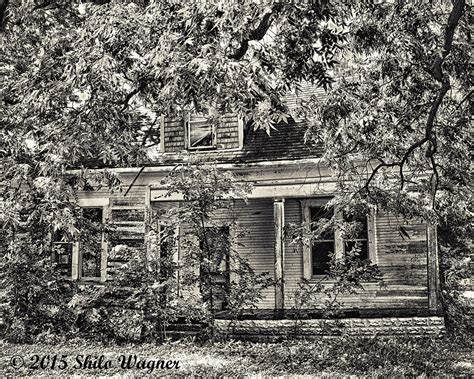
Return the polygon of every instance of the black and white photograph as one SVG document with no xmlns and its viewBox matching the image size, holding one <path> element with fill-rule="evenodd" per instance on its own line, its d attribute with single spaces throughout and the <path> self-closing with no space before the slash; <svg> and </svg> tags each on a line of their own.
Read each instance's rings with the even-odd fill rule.
<svg viewBox="0 0 474 379">
<path fill-rule="evenodd" d="M 474 230 L 472 94 L 471 0 L 0 0 L 0 377 L 97 377 L 308 378 L 379 377 L 474 377 Z"/>
</svg>

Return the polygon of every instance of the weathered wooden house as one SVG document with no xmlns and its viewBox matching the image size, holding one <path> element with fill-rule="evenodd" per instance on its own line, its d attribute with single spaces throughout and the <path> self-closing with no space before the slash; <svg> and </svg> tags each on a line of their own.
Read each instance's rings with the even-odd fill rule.
<svg viewBox="0 0 474 379">
<path fill-rule="evenodd" d="M 291 244 L 284 236 L 285 224 L 300 223 L 321 217 L 324 205 L 334 194 L 336 187 L 328 168 L 319 164 L 320 150 L 306 146 L 304 140 L 305 127 L 296 122 L 277 125 L 270 137 L 264 130 L 249 133 L 244 122 L 236 115 L 226 115 L 225 122 L 216 129 L 199 117 L 191 115 L 185 120 L 162 117 L 160 128 L 160 148 L 154 162 L 143 169 L 135 167 L 115 168 L 126 187 L 134 182 L 128 193 L 110 194 L 106 191 L 85 191 L 79 194 L 78 202 L 92 218 L 113 223 L 121 234 L 120 242 L 102 238 L 100 258 L 83 256 L 80 244 L 74 243 L 64 246 L 64 256 L 57 257 L 63 268 L 73 279 L 103 282 L 111 275 L 114 263 L 106 254 L 116 243 L 145 248 L 145 218 L 148 211 L 166 208 L 181 198 L 165 196 L 167 190 L 158 184 L 176 165 L 185 162 L 191 157 L 201 162 L 214 161 L 219 169 L 233 171 L 241 180 L 254 184 L 247 203 L 238 200 L 234 202 L 233 215 L 249 232 L 239 240 L 239 252 L 248 259 L 257 272 L 269 271 L 275 281 L 274 287 L 266 290 L 252 321 L 242 320 L 234 326 L 234 333 L 251 333 L 256 330 L 262 333 L 267 329 L 282 330 L 292 322 L 283 320 L 269 320 L 273 314 L 285 315 L 292 308 L 295 291 L 303 278 L 310 282 L 320 279 L 327 268 L 330 251 L 341 257 L 348 245 L 336 230 L 308 246 Z M 439 315 L 437 251 L 436 229 L 421 222 L 413 221 L 408 222 L 390 214 L 375 210 L 363 220 L 365 227 L 357 239 L 362 245 L 362 255 L 378 265 L 383 275 L 383 285 L 377 282 L 365 283 L 363 291 L 343 297 L 345 310 L 343 322 L 351 330 L 423 333 L 439 332 L 443 326 L 443 319 Z M 319 329 L 318 321 L 306 320 L 305 325 L 307 334 Z M 408 232 L 410 238 L 402 237 L 399 232 L 400 225 Z"/>
</svg>

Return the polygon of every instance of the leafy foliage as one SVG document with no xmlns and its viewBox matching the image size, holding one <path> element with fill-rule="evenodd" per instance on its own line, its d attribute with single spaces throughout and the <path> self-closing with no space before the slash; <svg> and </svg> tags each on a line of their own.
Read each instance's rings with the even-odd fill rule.
<svg viewBox="0 0 474 379">
<path fill-rule="evenodd" d="M 0 281 L 2 290 L 0 299 L 3 305 L 3 317 L 5 325 L 2 335 L 9 341 L 32 343 L 37 336 L 45 333 L 60 334 L 74 331 L 76 316 L 74 312 L 68 307 L 68 303 L 78 291 L 77 284 L 73 281 L 62 278 L 50 263 L 50 257 L 44 254 L 44 250 L 39 246 L 32 248 L 32 244 L 27 241 L 18 242 L 12 249 L 17 254 L 8 254 L 2 258 Z"/>
<path fill-rule="evenodd" d="M 236 248 L 239 244 L 238 238 L 246 233 L 231 215 L 235 199 L 245 200 L 250 188 L 248 184 L 238 183 L 231 173 L 219 171 L 215 165 L 197 166 L 188 165 L 177 168 L 162 183 L 168 187 L 168 194 L 178 193 L 183 196 L 184 202 L 168 210 L 159 218 L 166 221 L 169 230 L 174 230 L 179 226 L 180 232 L 178 237 L 180 249 L 183 253 L 179 266 L 184 285 L 188 287 L 182 291 L 192 293 L 194 288 L 199 288 L 200 298 L 207 310 L 212 335 L 213 321 L 217 310 L 222 307 L 236 318 L 243 309 L 255 307 L 257 303 L 262 297 L 262 290 L 273 284 L 273 280 L 268 277 L 268 273 L 257 274 Z M 226 217 L 222 217 L 225 211 Z"/>
<path fill-rule="evenodd" d="M 340 79 L 323 104 L 313 100 L 303 106 L 303 112 L 310 124 L 307 136 L 308 140 L 325 146 L 323 161 L 334 170 L 340 194 L 333 202 L 346 209 L 357 204 L 376 204 L 379 208 L 403 215 L 406 219 L 421 219 L 440 227 L 442 283 L 447 292 L 458 292 L 444 297 L 445 301 L 457 299 L 458 305 L 444 303 L 446 308 L 465 309 L 461 286 L 453 284 L 453 278 L 464 279 L 468 274 L 465 261 L 472 251 L 466 242 L 473 238 L 469 220 L 472 216 L 469 205 L 472 200 L 470 158 L 472 147 L 469 122 L 471 90 L 468 82 L 470 34 L 468 16 L 470 8 L 463 0 L 448 2 L 440 1 L 427 6 L 422 2 L 381 2 L 353 5 L 353 15 L 348 23 L 348 37 L 343 54 L 345 64 L 338 66 L 335 75 Z"/>
<path fill-rule="evenodd" d="M 134 166 L 146 161 L 145 147 L 156 143 L 156 114 L 180 115 L 190 108 L 209 113 L 216 124 L 224 112 L 235 112 L 253 121 L 253 125 L 270 131 L 273 124 L 292 116 L 281 98 L 305 80 L 329 89 L 332 81 L 331 69 L 339 80 L 323 105 L 313 101 L 296 111 L 309 123 L 308 140 L 324 145 L 323 163 L 330 167 L 337 180 L 339 196 L 333 201 L 348 209 L 355 204 L 374 204 L 411 218 L 420 217 L 443 226 L 468 224 L 471 215 L 468 209 L 470 201 L 469 78 L 469 6 L 462 0 L 433 2 L 428 6 L 422 1 L 361 2 L 356 4 L 340 2 L 243 2 L 237 7 L 227 1 L 181 2 L 171 1 L 79 1 L 6 0 L 0 2 L 0 69 L 3 85 L 0 89 L 0 141 L 1 181 L 0 219 L 10 244 L 9 255 L 22 255 L 18 235 L 27 233 L 28 249 L 41 249 L 36 256 L 38 261 L 49 255 L 50 249 L 45 240 L 50 232 L 60 230 L 76 238 L 82 221 L 74 201 L 77 190 L 91 188 L 89 166 Z M 463 270 L 456 271 L 457 263 L 470 253 L 466 243 L 453 246 L 448 238 L 442 241 L 447 258 L 442 258 L 445 285 Z M 117 176 L 106 170 L 94 181 L 112 189 L 117 186 Z M 456 240 L 472 238 L 470 228 L 455 227 Z"/>
<path fill-rule="evenodd" d="M 179 343 L 118 345 L 108 346 L 77 339 L 48 344 L 43 341 L 36 345 L 16 345 L 0 342 L 0 346 L 5 357 L 0 363 L 0 369 L 7 375 L 33 375 L 36 371 L 23 367 L 18 370 L 11 367 L 9 360 L 13 355 L 30 356 L 37 353 L 39 349 L 55 354 L 67 354 L 68 360 L 79 354 L 88 354 L 98 357 L 103 354 L 107 358 L 113 359 L 121 355 L 136 355 L 141 358 L 156 359 L 179 359 L 181 363 L 179 370 L 155 371 L 151 374 L 179 377 L 199 376 L 212 377 L 229 377 L 258 375 L 263 376 L 276 376 L 307 375 L 332 377 L 354 375 L 389 377 L 396 376 L 470 376 L 473 372 L 470 350 L 461 348 L 458 344 L 443 340 L 396 338 L 384 339 L 374 338 L 338 337 L 331 339 L 322 339 L 314 341 L 288 341 L 276 344 L 268 343 L 254 343 L 234 341 L 202 345 L 184 341 Z M 143 375 L 148 373 L 137 368 L 126 370 L 116 366 L 106 371 L 107 375 Z M 80 371 L 87 375 L 104 375 L 104 370 L 92 368 Z M 71 363 L 66 370 L 60 371 L 65 375 L 78 375 Z M 45 375 L 57 375 L 58 370 L 44 370 Z"/>
<path fill-rule="evenodd" d="M 171 323 L 192 322 L 209 326 L 209 336 L 203 330 L 203 337 L 212 337 L 214 332 L 213 323 L 216 313 L 224 308 L 231 317 L 238 317 L 243 308 L 253 308 L 262 297 L 261 291 L 274 283 L 265 273 L 257 274 L 244 258 L 233 247 L 241 233 L 235 220 L 224 220 L 218 223 L 212 216 L 233 206 L 232 197 L 243 198 L 249 190 L 248 185 L 238 183 L 230 173 L 223 173 L 214 166 L 193 166 L 189 165 L 175 169 L 163 182 L 169 189 L 169 195 L 176 192 L 184 196 L 184 201 L 172 207 L 168 207 L 165 212 L 155 212 L 150 223 L 147 238 L 149 246 L 146 251 L 121 245 L 114 246 L 108 257 L 115 262 L 122 262 L 111 274 L 111 278 L 103 285 L 86 288 L 69 301 L 69 307 L 77 316 L 76 324 L 83 336 L 94 339 L 124 341 L 166 340 Z M 178 243 L 180 247 L 180 260 L 176 257 Z"/>
</svg>

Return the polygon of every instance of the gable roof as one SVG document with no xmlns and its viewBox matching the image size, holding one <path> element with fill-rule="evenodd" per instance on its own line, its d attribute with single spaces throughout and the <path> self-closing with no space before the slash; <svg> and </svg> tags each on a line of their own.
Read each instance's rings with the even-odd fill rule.
<svg viewBox="0 0 474 379">
<path fill-rule="evenodd" d="M 195 150 L 191 151 L 184 148 L 178 151 L 170 152 L 159 151 L 159 144 L 153 139 L 154 144 L 148 149 L 149 161 L 133 165 L 137 167 L 157 167 L 190 162 L 209 163 L 244 164 L 262 162 L 275 162 L 287 160 L 297 161 L 303 159 L 318 158 L 323 155 L 323 146 L 310 145 L 305 142 L 305 135 L 307 128 L 305 123 L 290 118 L 288 123 L 277 123 L 268 135 L 264 129 L 252 130 L 247 131 L 242 149 Z M 301 82 L 296 90 L 288 94 L 282 99 L 291 111 L 310 98 L 320 101 L 324 101 L 325 91 L 313 84 L 306 82 Z M 143 130 L 154 128 L 154 137 L 159 136 L 158 117 L 154 112 L 153 121 L 148 114 L 133 122 L 139 128 Z M 89 168 L 120 167 L 125 168 L 125 166 L 113 166 L 105 164 L 98 159 L 91 159 L 82 164 Z"/>
<path fill-rule="evenodd" d="M 281 123 L 274 126 L 269 135 L 262 129 L 248 131 L 242 149 L 238 150 L 192 151 L 184 150 L 180 152 L 166 153 L 156 153 L 149 165 L 162 165 L 182 163 L 194 159 L 200 162 L 209 162 L 242 164 L 269 161 L 295 160 L 322 157 L 324 147 L 311 145 L 305 142 L 306 124 L 291 119 L 286 123 Z M 283 99 L 287 106 L 292 111 L 302 103 L 312 98 L 322 102 L 326 96 L 324 89 L 308 82 L 300 82 L 296 91 L 286 95 Z"/>
</svg>

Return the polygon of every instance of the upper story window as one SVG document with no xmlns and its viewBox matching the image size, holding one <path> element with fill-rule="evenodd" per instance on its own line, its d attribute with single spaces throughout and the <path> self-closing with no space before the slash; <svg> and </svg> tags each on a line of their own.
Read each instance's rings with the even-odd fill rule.
<svg viewBox="0 0 474 379">
<path fill-rule="evenodd" d="M 209 121 L 209 119 L 201 115 L 194 115 L 192 114 L 188 116 L 187 127 L 188 145 L 189 149 L 211 149 L 216 147 L 216 135 L 215 128 Z"/>
<path fill-rule="evenodd" d="M 217 152 L 225 150 L 238 150 L 243 148 L 244 140 L 244 129 L 245 123 L 242 117 L 235 113 L 226 113 L 212 120 L 209 115 L 194 113 L 191 111 L 182 118 L 174 117 L 176 118 L 162 116 L 160 125 L 160 153 L 179 153 L 186 149 L 194 153 L 214 151 Z"/>
</svg>

